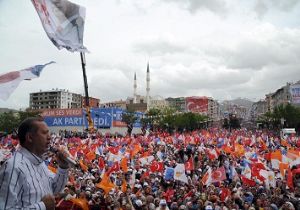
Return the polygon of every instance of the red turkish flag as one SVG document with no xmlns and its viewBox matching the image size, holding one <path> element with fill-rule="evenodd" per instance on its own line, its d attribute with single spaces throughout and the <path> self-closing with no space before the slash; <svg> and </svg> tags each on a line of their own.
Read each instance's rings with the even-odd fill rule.
<svg viewBox="0 0 300 210">
<path fill-rule="evenodd" d="M 153 172 L 162 172 L 164 170 L 164 166 L 163 162 L 161 162 L 153 161 L 150 166 L 150 170 Z"/>
<path fill-rule="evenodd" d="M 190 171 L 194 170 L 194 162 L 192 156 L 185 164 L 185 169 L 186 171 Z"/>
<path fill-rule="evenodd" d="M 223 203 L 226 199 L 226 198 L 230 196 L 231 194 L 231 193 L 230 189 L 226 188 L 222 188 L 221 191 L 220 195 L 220 199 Z"/>
<path fill-rule="evenodd" d="M 249 179 L 242 175 L 241 178 L 241 179 L 243 183 L 244 184 L 249 186 L 252 187 L 256 186 L 256 182 L 251 179 Z"/>
<path fill-rule="evenodd" d="M 218 169 L 213 171 L 211 175 L 211 182 L 213 183 L 222 181 L 226 179 L 226 174 L 224 166 L 223 166 L 219 168 Z"/>
</svg>

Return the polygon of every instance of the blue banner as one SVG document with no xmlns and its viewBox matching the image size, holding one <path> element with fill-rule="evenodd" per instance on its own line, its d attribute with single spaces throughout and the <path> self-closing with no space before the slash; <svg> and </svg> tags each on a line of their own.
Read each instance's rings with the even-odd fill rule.
<svg viewBox="0 0 300 210">
<path fill-rule="evenodd" d="M 113 121 L 122 121 L 122 115 L 126 111 L 120 108 L 91 108 L 90 112 L 94 125 L 95 128 L 108 128 L 112 127 Z M 80 126 L 87 127 L 87 124 L 88 125 L 86 116 L 87 114 L 85 109 L 83 109 L 82 116 L 45 116 L 44 119 L 47 125 L 50 126 Z M 140 121 L 145 113 L 140 112 L 136 112 L 137 120 L 134 124 L 134 127 L 141 127 L 141 125 Z"/>
</svg>

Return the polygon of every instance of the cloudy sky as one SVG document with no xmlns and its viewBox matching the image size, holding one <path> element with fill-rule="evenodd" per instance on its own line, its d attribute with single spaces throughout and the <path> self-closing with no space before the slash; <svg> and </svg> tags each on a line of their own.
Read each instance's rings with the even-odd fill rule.
<svg viewBox="0 0 300 210">
<path fill-rule="evenodd" d="M 196 96 L 210 96 L 220 101 L 226 99 L 233 99 L 239 97 L 246 98 L 256 101 L 264 98 L 265 94 L 272 92 L 289 82 L 300 81 L 300 0 L 105 0 L 73 0 L 73 2 L 86 7 L 86 17 L 84 37 L 84 45 L 89 49 L 90 53 L 86 55 L 87 65 L 87 73 L 90 96 L 100 98 L 102 102 L 124 99 L 133 94 L 133 79 L 135 71 L 137 75 L 138 94 L 145 95 L 147 61 L 150 63 L 151 82 L 150 87 L 152 96 L 159 95 L 163 97 Z M 23 81 L 7 101 L 0 101 L 0 107 L 6 107 L 18 109 L 28 107 L 29 101 L 29 93 L 41 90 L 45 91 L 53 88 L 66 89 L 72 92 L 84 94 L 82 72 L 79 54 L 57 49 L 50 41 L 44 31 L 38 16 L 30 0 L 0 0 L 0 32 L 1 36 L 0 59 L 0 74 L 55 60 L 57 63 L 46 67 L 39 78 L 31 81 Z"/>
</svg>

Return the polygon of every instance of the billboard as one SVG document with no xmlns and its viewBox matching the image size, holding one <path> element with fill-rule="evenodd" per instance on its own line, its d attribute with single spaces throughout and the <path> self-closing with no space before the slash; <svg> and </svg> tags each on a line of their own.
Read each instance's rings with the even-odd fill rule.
<svg viewBox="0 0 300 210">
<path fill-rule="evenodd" d="M 88 125 L 86 114 L 86 110 L 81 108 L 75 109 L 52 109 L 44 110 L 41 115 L 43 116 L 45 121 L 48 126 L 57 126 L 61 127 L 66 126 L 80 126 L 87 127 Z M 120 108 L 91 108 L 90 112 L 95 128 L 109 128 L 113 126 L 116 127 L 126 127 L 126 124 L 122 120 L 122 115 L 124 110 Z M 138 117 L 137 121 L 134 125 L 134 127 L 141 127 L 140 120 L 144 113 L 135 113 Z"/>
<path fill-rule="evenodd" d="M 190 112 L 197 113 L 207 114 L 208 110 L 208 98 L 206 97 L 187 97 L 186 100 L 186 110 Z"/>
<path fill-rule="evenodd" d="M 295 104 L 300 104 L 300 84 L 294 84 L 296 85 L 292 85 L 290 86 L 291 102 Z"/>
</svg>

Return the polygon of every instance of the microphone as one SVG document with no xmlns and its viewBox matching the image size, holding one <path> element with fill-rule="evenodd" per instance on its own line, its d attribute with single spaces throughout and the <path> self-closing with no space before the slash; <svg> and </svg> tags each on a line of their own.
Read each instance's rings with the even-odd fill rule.
<svg viewBox="0 0 300 210">
<path fill-rule="evenodd" d="M 75 160 L 70 157 L 65 157 L 65 161 L 67 161 L 70 165 L 75 166 L 79 165 L 78 164 Z M 57 148 L 51 147 L 50 146 L 49 151 L 50 151 L 55 154 L 57 154 L 58 150 Z"/>
</svg>

